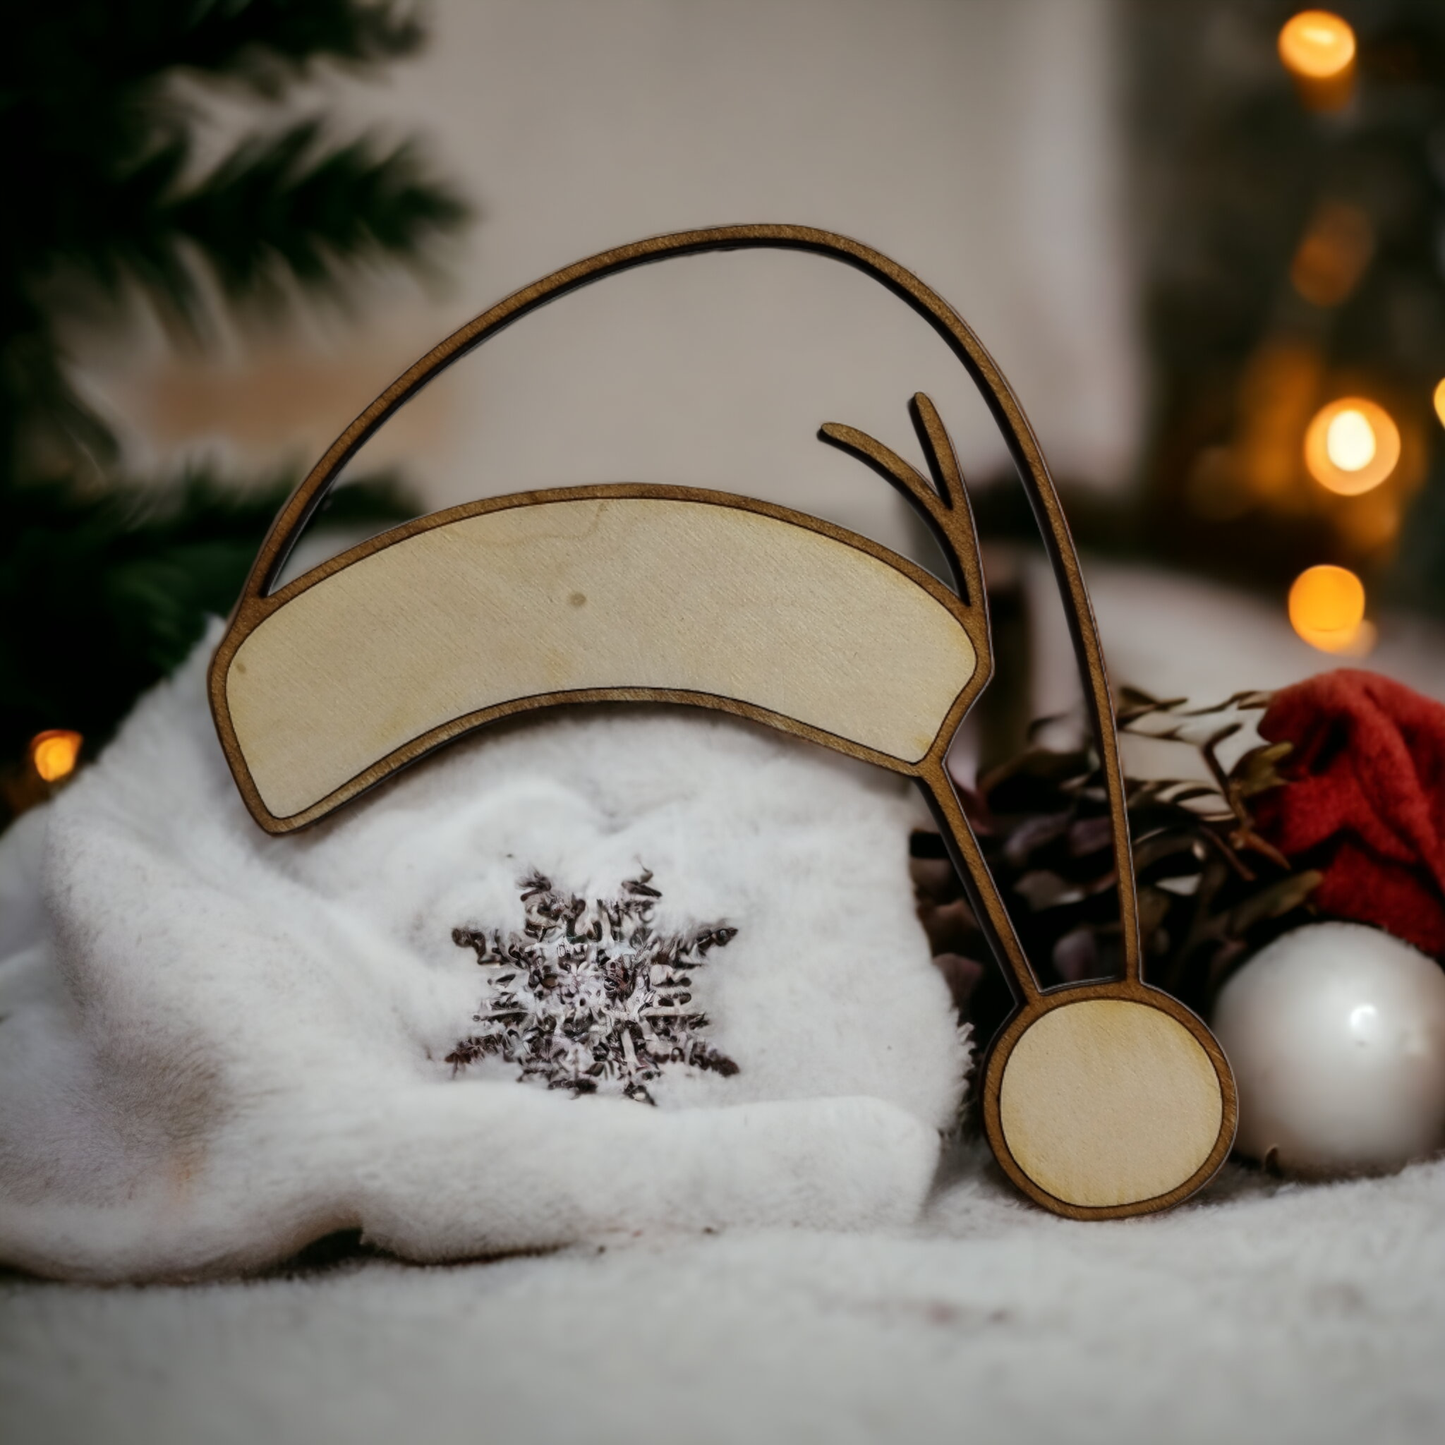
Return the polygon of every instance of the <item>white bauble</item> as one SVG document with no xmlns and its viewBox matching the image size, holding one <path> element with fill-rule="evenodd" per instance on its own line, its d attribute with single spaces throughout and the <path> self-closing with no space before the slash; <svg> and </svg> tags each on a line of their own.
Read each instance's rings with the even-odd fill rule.
<svg viewBox="0 0 1445 1445">
<path fill-rule="evenodd" d="M 1445 1146 L 1445 970 L 1419 951 L 1381 931 L 1355 924 L 1324 923 L 1293 930 L 1262 950 L 1228 981 L 1217 999 L 1212 1026 L 1236 1076 L 1241 1111 L 1236 1148 L 1248 1158 L 1272 1160 L 1285 1170 L 1317 1175 L 1384 1171 Z"/>
</svg>

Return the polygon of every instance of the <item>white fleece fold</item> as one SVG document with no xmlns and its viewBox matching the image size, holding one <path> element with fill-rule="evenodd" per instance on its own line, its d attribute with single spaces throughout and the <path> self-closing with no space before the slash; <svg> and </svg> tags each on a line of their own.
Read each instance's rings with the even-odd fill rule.
<svg viewBox="0 0 1445 1445">
<path fill-rule="evenodd" d="M 753 726 L 688 710 L 597 709 L 505 726 L 456 744 L 305 834 L 270 839 L 246 816 L 215 739 L 203 687 L 214 631 L 179 675 L 146 697 L 100 761 L 0 840 L 0 1261 L 63 1277 L 109 1280 L 213 1274 L 267 1266 L 331 1230 L 354 1228 L 409 1259 L 438 1260 L 557 1245 L 623 1231 L 790 1224 L 854 1229 L 916 1217 L 962 1091 L 968 1056 L 913 909 L 905 855 L 917 806 L 900 780 Z M 652 870 L 663 928 L 725 921 L 739 932 L 696 973 L 696 998 L 712 1020 L 704 1037 L 741 1066 L 731 1078 L 672 1065 L 650 1088 L 659 1105 L 548 1092 L 494 1062 L 457 1076 L 444 1058 L 466 1033 L 483 991 L 474 954 L 451 941 L 454 927 L 522 928 L 519 882 L 533 868 L 583 896 L 608 896 L 642 867 Z"/>
</svg>

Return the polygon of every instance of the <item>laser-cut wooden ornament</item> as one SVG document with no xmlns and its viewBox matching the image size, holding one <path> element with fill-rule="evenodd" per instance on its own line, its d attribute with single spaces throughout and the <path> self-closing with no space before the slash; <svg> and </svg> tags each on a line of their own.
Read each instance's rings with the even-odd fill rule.
<svg viewBox="0 0 1445 1445">
<path fill-rule="evenodd" d="M 398 379 L 341 435 L 285 505 L 264 541 L 210 670 L 210 699 L 221 743 L 245 803 L 260 827 L 279 835 L 307 826 L 445 742 L 500 718 L 563 704 L 616 701 L 682 703 L 739 715 L 916 779 L 936 816 L 980 924 L 1013 985 L 1019 1007 L 992 1044 L 983 1072 L 983 1125 L 1001 1167 L 1024 1193 L 1053 1212 L 1086 1219 L 1154 1212 L 1186 1199 L 1215 1173 L 1233 1144 L 1237 1112 L 1234 1082 L 1219 1046 L 1196 1015 L 1142 979 L 1134 874 L 1112 703 L 1097 629 L 1062 509 L 1035 436 L 1008 384 L 967 324 L 919 279 L 876 251 L 844 237 L 802 226 L 756 225 L 693 231 L 644 240 L 576 263 L 516 293 L 457 331 Z M 931 400 L 919 393 L 910 404 L 931 479 L 873 438 L 843 424 L 825 423 L 819 437 L 857 456 L 899 489 L 929 525 L 951 569 L 954 589 L 882 546 L 818 518 L 742 496 L 682 486 L 612 485 L 533 491 L 459 506 L 403 524 L 268 592 L 291 547 L 347 460 L 397 409 L 448 365 L 531 311 L 579 287 L 648 262 L 744 247 L 801 250 L 848 263 L 887 287 L 929 322 L 973 377 L 1005 437 L 1038 520 L 1068 614 L 1108 793 L 1124 946 L 1123 978 L 1040 990 L 944 765 L 954 733 L 993 671 L 987 602 L 971 508 L 952 446 Z"/>
</svg>

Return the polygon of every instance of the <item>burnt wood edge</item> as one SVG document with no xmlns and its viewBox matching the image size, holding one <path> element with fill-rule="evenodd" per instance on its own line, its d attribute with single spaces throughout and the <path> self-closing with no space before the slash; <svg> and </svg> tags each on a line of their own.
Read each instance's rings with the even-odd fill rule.
<svg viewBox="0 0 1445 1445">
<path fill-rule="evenodd" d="M 849 238 L 817 228 L 783 224 L 758 224 L 698 229 L 647 238 L 581 260 L 524 287 L 455 331 L 400 376 L 338 437 L 278 514 L 259 550 L 233 617 L 262 596 L 298 535 L 347 460 L 405 402 L 453 362 L 533 310 L 603 277 L 669 258 L 727 250 L 782 249 L 820 255 L 855 267 L 890 290 L 927 321 L 953 352 L 979 388 L 1013 456 L 1061 590 L 1110 803 L 1126 977 L 1140 977 L 1141 953 L 1132 853 L 1112 701 L 1099 634 L 1066 518 L 1035 434 L 1009 384 L 971 328 L 935 291 L 882 253 Z M 918 418 L 925 431 L 930 417 Z"/>
<path fill-rule="evenodd" d="M 1055 1214 L 1078 1220 L 1100 1220 L 1126 1218 L 1164 1211 L 1198 1193 L 1218 1172 L 1231 1152 L 1237 1132 L 1239 1112 L 1237 1089 L 1231 1067 L 1216 1039 L 1201 1018 L 1174 997 L 1137 979 L 1123 978 L 1063 985 L 1040 992 L 1025 1003 L 1009 1018 L 990 1044 L 982 1068 L 981 1112 L 985 1134 L 996 1160 L 1010 1181 L 1032 1200 Z M 1126 1204 L 1088 1207 L 1062 1200 L 1037 1184 L 1013 1158 L 1002 1126 L 1000 1096 L 1008 1059 L 1026 1031 L 1049 1011 L 1077 1002 L 1114 999 L 1155 1008 L 1184 1026 L 1210 1059 L 1221 1092 L 1221 1123 L 1214 1145 L 1204 1161 L 1187 1180 L 1164 1194 Z"/>
<path fill-rule="evenodd" d="M 672 689 L 626 687 L 560 691 L 512 700 L 450 720 L 399 747 L 305 810 L 282 818 L 272 813 L 261 798 L 234 729 L 227 692 L 231 665 L 244 642 L 270 616 L 314 586 L 350 566 L 410 538 L 469 518 L 521 507 L 560 502 L 615 499 L 679 501 L 730 507 L 771 518 L 831 538 L 899 572 L 943 606 L 962 627 L 975 651 L 975 672 L 950 707 L 929 751 L 947 746 L 971 703 L 993 675 L 986 615 L 966 604 L 931 573 L 871 539 L 793 509 L 729 493 L 682 486 L 621 484 L 549 489 L 463 504 L 392 528 L 319 565 L 271 596 L 240 605 L 214 656 L 208 676 L 210 706 L 226 760 L 251 815 L 262 828 L 273 834 L 290 833 L 318 821 L 346 802 L 449 741 L 501 718 L 554 706 L 593 702 L 675 702 L 727 711 L 890 770 L 911 773 L 915 760 L 900 759 L 748 702 L 723 695 Z"/>
<path fill-rule="evenodd" d="M 1060 588 L 1109 799 L 1126 974 L 1118 984 L 1078 985 L 1041 995 L 1022 955 L 1007 946 L 1013 931 L 993 884 L 942 762 L 954 729 L 991 670 L 987 635 L 975 647 L 983 661 L 972 685 L 961 694 L 928 755 L 917 768 L 882 763 L 918 778 L 936 811 L 962 875 L 980 899 L 980 914 L 994 923 L 1001 956 L 1020 993 L 1021 1008 L 1002 1030 L 989 1060 L 1007 1058 L 998 1045 L 1019 1036 L 1044 999 L 1088 988 L 1092 997 L 1125 996 L 1113 990 L 1130 985 L 1157 1008 L 1165 997 L 1143 985 L 1133 861 L 1113 705 L 1099 634 L 1067 521 L 1033 429 L 1002 373 L 965 321 L 918 278 L 870 247 L 815 227 L 757 225 L 714 228 L 653 237 L 582 260 L 520 290 L 452 334 L 401 376 L 342 433 L 279 513 L 260 549 L 212 666 L 209 693 L 224 747 L 235 772 L 234 738 L 224 706 L 224 674 L 237 647 L 236 626 L 259 603 L 265 612 L 265 590 L 310 516 L 347 460 L 406 401 L 455 360 L 532 310 L 607 275 L 676 256 L 749 248 L 793 249 L 851 264 L 885 286 L 929 322 L 977 383 L 1016 463 Z M 1079 1217 L 1112 1217 L 1166 1207 L 1205 1181 L 1201 1176 L 1161 1199 L 1111 1210 L 1081 1210 L 1048 1196 L 1020 1175 L 997 1128 L 989 1136 L 1002 1165 L 1023 1191 L 1050 1210 Z M 1237 1109 L 1229 1067 L 1209 1032 L 1195 1019 L 1190 1028 L 1214 1061 L 1226 1105 L 1226 1122 L 1215 1150 L 1221 1163 L 1230 1145 Z M 842 740 L 816 734 L 814 740 L 866 761 L 883 761 Z M 791 721 L 756 715 L 757 720 L 808 737 L 811 731 Z M 750 706 L 714 697 L 709 704 L 747 717 Z M 918 417 L 920 432 L 931 432 L 930 418 Z M 931 469 L 937 469 L 937 450 L 928 448 Z"/>
</svg>

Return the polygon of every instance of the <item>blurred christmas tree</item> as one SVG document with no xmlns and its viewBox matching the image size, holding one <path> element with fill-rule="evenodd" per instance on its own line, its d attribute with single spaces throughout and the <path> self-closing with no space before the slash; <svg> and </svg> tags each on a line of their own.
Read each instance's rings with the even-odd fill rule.
<svg viewBox="0 0 1445 1445">
<path fill-rule="evenodd" d="M 1128 13 L 1137 106 L 1132 126 L 1145 156 L 1140 199 L 1146 209 L 1149 338 L 1158 390 L 1143 540 L 1153 554 L 1281 591 L 1300 569 L 1325 562 L 1351 568 L 1380 596 L 1445 612 L 1445 473 L 1434 394 L 1445 373 L 1445 6 L 1438 0 L 1353 0 L 1323 14 L 1273 0 L 1134 0 Z"/>
<path fill-rule="evenodd" d="M 413 144 L 386 146 L 371 136 L 335 142 L 322 117 L 295 118 L 291 92 L 324 65 L 368 71 L 415 50 L 425 37 L 413 13 L 390 0 L 57 0 L 11 16 L 0 84 L 0 164 L 13 210 L 0 242 L 0 586 L 0 823 L 35 792 L 27 745 L 42 729 L 75 729 L 91 750 L 106 738 L 138 694 L 177 663 L 198 640 L 206 613 L 228 611 L 261 537 L 294 477 L 239 489 L 200 471 L 159 485 L 123 477 L 114 437 L 68 377 L 62 330 L 72 315 L 142 294 L 174 323 L 200 330 L 212 305 L 279 310 L 298 293 L 339 290 L 362 262 L 419 258 L 432 238 L 465 219 L 462 201 L 428 176 Z M 214 165 L 198 166 L 197 86 L 236 90 L 288 119 L 239 139 Z M 330 520 L 377 520 L 408 511 L 397 489 L 375 482 L 342 489 Z"/>
</svg>

